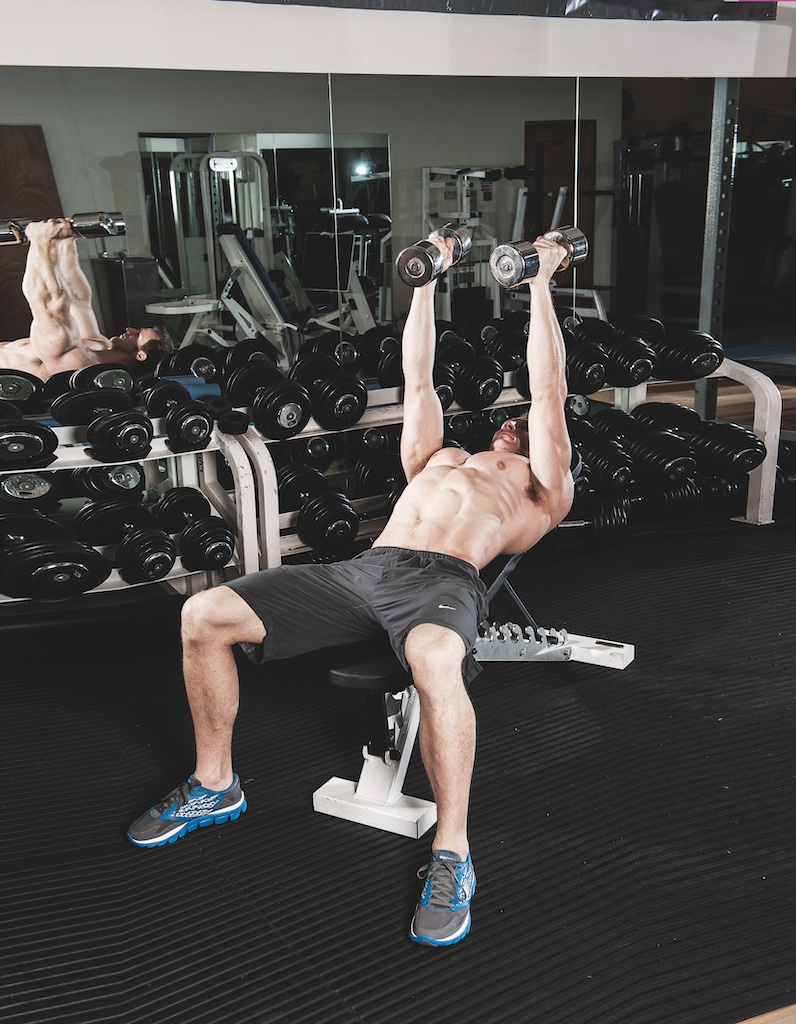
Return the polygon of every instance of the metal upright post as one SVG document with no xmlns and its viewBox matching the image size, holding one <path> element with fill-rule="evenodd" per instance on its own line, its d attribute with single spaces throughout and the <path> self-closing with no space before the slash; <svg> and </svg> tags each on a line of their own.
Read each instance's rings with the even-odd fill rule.
<svg viewBox="0 0 796 1024">
<path fill-rule="evenodd" d="M 723 321 L 726 274 L 735 150 L 738 120 L 739 79 L 715 79 L 709 158 L 699 320 L 699 329 L 720 339 Z M 695 407 L 705 419 L 715 418 L 717 385 L 715 380 L 699 380 L 695 387 Z"/>
</svg>

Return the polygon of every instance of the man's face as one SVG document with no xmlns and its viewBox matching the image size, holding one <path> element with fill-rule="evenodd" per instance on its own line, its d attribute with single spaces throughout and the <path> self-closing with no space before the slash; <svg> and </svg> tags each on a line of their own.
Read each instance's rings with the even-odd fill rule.
<svg viewBox="0 0 796 1024">
<path fill-rule="evenodd" d="M 494 435 L 490 444 L 490 450 L 501 452 L 510 452 L 522 455 L 526 457 L 529 455 L 529 438 L 527 417 L 506 420 Z"/>
<path fill-rule="evenodd" d="M 143 362 L 147 359 L 146 344 L 159 338 L 158 330 L 151 328 L 143 328 L 127 327 L 124 332 L 110 339 L 113 343 L 113 349 L 120 356 L 124 356 L 131 360 Z"/>
</svg>

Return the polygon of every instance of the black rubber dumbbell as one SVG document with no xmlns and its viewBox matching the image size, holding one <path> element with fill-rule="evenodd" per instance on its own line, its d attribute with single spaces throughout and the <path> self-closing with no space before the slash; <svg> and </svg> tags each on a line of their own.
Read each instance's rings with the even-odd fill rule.
<svg viewBox="0 0 796 1024">
<path fill-rule="evenodd" d="M 114 561 L 123 580 L 129 584 L 134 584 L 157 581 L 167 576 L 175 564 L 177 547 L 170 535 L 162 529 L 156 527 L 151 513 L 143 504 L 99 500 L 86 503 L 75 515 L 72 525 L 73 532 L 82 541 L 95 547 L 115 545 Z"/>
<path fill-rule="evenodd" d="M 110 575 L 112 567 L 109 561 L 91 547 L 67 537 L 60 523 L 30 509 L 25 515 L 11 512 L 0 514 L 0 592 L 12 598 L 28 598 L 36 600 L 57 600 L 66 599 L 93 589 L 102 584 Z"/>
<path fill-rule="evenodd" d="M 21 370 L 9 369 L 1 369 L 0 374 L 0 399 L 11 402 L 25 415 L 41 411 L 45 405 L 43 393 L 43 381 L 34 375 Z"/>
<path fill-rule="evenodd" d="M 168 533 L 174 535 L 179 534 L 178 544 L 183 567 L 190 571 L 222 569 L 233 557 L 235 546 L 235 534 L 221 517 L 212 515 L 209 501 L 200 490 L 189 487 L 178 487 L 167 490 L 151 509 L 155 522 Z"/>
<path fill-rule="evenodd" d="M 11 470 L 43 468 L 55 461 L 57 448 L 59 443 L 57 434 L 47 425 L 23 418 L 22 411 L 13 403 L 0 398 L 0 471 Z"/>
<path fill-rule="evenodd" d="M 50 412 L 53 419 L 63 426 L 86 426 L 85 438 L 89 446 L 87 451 L 90 456 L 102 462 L 125 461 L 144 457 L 150 452 L 154 431 L 151 421 L 147 415 L 133 408 L 131 397 L 124 391 L 112 389 L 87 389 L 62 394 L 53 401 Z"/>
<path fill-rule="evenodd" d="M 296 380 L 286 379 L 276 365 L 267 359 L 257 359 L 244 362 L 232 372 L 225 385 L 226 396 L 236 409 L 250 408 L 253 424 L 265 437 L 275 440 L 284 440 L 300 432 L 309 421 L 312 410 L 310 394 L 305 386 Z"/>
<path fill-rule="evenodd" d="M 313 417 L 322 428 L 329 430 L 340 430 L 354 425 L 361 419 L 367 407 L 367 390 L 361 379 L 345 371 L 333 357 L 320 353 L 312 353 L 294 363 L 289 373 L 290 378 L 302 384 L 309 393 Z"/>
<path fill-rule="evenodd" d="M 345 494 L 333 488 L 320 471 L 311 467 L 295 464 L 282 467 L 278 470 L 280 512 L 297 511 L 296 532 L 303 543 L 317 551 L 329 554 L 337 554 L 348 550 L 356 538 L 360 522 L 358 514 Z"/>
</svg>

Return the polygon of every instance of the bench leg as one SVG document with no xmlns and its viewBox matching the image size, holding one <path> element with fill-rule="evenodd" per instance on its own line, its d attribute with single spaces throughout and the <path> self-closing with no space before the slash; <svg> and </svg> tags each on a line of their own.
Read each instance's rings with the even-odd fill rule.
<svg viewBox="0 0 796 1024">
<path fill-rule="evenodd" d="M 363 749 L 364 760 L 358 782 L 333 777 L 313 793 L 313 806 L 316 811 L 412 838 L 420 838 L 436 821 L 436 806 L 434 802 L 404 795 L 402 789 L 418 730 L 420 709 L 416 691 L 411 686 L 402 696 L 400 715 L 396 716 L 397 736 L 393 749 L 380 756 L 369 752 L 366 745 Z"/>
</svg>

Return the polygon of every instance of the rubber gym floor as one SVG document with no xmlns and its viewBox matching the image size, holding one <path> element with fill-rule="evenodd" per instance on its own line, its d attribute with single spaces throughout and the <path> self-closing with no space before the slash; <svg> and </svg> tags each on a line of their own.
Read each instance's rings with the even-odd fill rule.
<svg viewBox="0 0 796 1024">
<path fill-rule="evenodd" d="M 17 604 L 0 608 L 5 716 L 3 745 L 3 909 L 0 1017 L 8 1024 L 189 1022 L 193 1024 L 405 1024 L 412 1021 L 557 1024 L 732 1024 L 796 1002 L 796 831 L 794 711 L 796 520 L 786 518 L 764 528 L 729 522 L 635 530 L 610 547 L 544 545 L 528 556 L 513 577 L 520 594 L 543 625 L 636 644 L 636 659 L 624 672 L 569 663 L 489 664 L 470 689 L 479 719 L 479 749 L 472 796 L 471 841 L 479 882 L 471 934 L 448 950 L 416 946 L 406 938 L 430 837 L 415 841 L 312 812 L 311 793 L 332 775 L 356 778 L 366 724 L 358 696 L 329 687 L 314 655 L 281 663 L 266 674 L 244 663 L 235 757 L 250 805 L 234 824 L 204 829 L 164 849 L 138 850 L 124 838 L 128 823 L 187 776 L 193 765 L 192 733 L 180 675 L 177 599 L 156 586 L 47 606 Z M 404 791 L 430 796 L 417 754 Z"/>
</svg>

